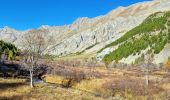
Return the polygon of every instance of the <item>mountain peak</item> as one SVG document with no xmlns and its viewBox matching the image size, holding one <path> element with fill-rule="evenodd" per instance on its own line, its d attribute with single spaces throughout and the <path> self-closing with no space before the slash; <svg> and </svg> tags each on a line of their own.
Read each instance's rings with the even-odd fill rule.
<svg viewBox="0 0 170 100">
<path fill-rule="evenodd" d="M 1 30 L 10 30 L 13 29 L 8 26 L 3 26 L 5 27 L 1 28 Z"/>
</svg>

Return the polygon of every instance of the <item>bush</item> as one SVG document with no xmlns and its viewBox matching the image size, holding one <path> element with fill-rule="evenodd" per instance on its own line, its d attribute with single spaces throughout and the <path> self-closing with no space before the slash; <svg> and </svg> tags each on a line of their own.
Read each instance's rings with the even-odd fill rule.
<svg viewBox="0 0 170 100">
<path fill-rule="evenodd" d="M 88 70 L 89 71 L 85 70 L 82 70 L 78 68 L 69 66 L 62 66 L 58 64 L 54 63 L 56 64 L 51 64 L 50 67 L 51 65 L 51 69 L 48 70 L 48 74 L 50 74 L 60 76 L 64 78 L 62 83 L 63 87 L 70 87 L 76 83 L 78 83 L 82 81 L 82 80 L 91 79 L 93 76 L 93 78 L 95 77 L 99 77 L 97 78 L 102 77 L 103 77 L 103 74 L 97 71 L 94 71 L 92 72 Z"/>
<path fill-rule="evenodd" d="M 63 86 L 69 88 L 67 87 L 72 87 L 75 83 L 79 83 L 81 80 L 86 79 L 85 74 L 81 71 L 71 70 L 73 71 L 69 71 L 65 73 L 64 74 L 64 78 L 62 82 L 62 84 Z"/>
<path fill-rule="evenodd" d="M 123 78 L 111 80 L 110 82 L 107 82 L 103 84 L 103 88 L 105 88 L 105 89 L 110 91 L 112 95 L 115 95 L 117 93 L 121 93 L 121 95 L 125 96 L 127 94 L 132 94 L 134 96 L 149 95 L 160 92 L 161 88 L 153 84 L 155 83 L 151 82 L 150 83 L 148 87 L 145 84 L 145 80 L 133 79 L 126 77 Z"/>
</svg>

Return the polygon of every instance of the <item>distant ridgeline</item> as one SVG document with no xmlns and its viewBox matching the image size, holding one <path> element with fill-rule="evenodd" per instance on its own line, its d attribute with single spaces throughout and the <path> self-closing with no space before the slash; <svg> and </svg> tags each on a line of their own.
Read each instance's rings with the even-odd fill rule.
<svg viewBox="0 0 170 100">
<path fill-rule="evenodd" d="M 18 51 L 18 50 L 13 44 L 4 42 L 5 41 L 0 40 L 0 56 L 4 55 L 5 57 L 5 59 L 12 60 L 13 60 L 16 55 Z"/>
<path fill-rule="evenodd" d="M 108 63 L 112 61 L 118 61 L 122 59 L 122 58 L 126 58 L 131 55 L 133 55 L 140 54 L 142 50 L 146 50 L 148 48 L 150 49 L 146 52 L 153 52 L 154 54 L 158 54 L 164 47 L 167 43 L 170 43 L 170 11 L 167 12 L 158 12 L 149 16 L 149 17 L 145 19 L 145 21 L 138 26 L 133 29 L 129 31 L 123 36 L 117 40 L 106 46 L 106 47 L 99 51 L 100 52 L 104 50 L 105 48 L 114 46 L 119 45 L 119 47 L 115 50 L 109 54 L 104 57 L 103 60 L 104 61 Z M 144 54 L 143 53 L 141 57 L 143 57 Z"/>
</svg>

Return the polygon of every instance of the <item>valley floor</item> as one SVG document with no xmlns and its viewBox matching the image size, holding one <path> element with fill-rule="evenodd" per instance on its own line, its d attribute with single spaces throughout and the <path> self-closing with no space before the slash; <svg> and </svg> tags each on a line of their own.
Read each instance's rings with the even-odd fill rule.
<svg viewBox="0 0 170 100">
<path fill-rule="evenodd" d="M 84 92 L 79 90 L 68 88 L 63 88 L 59 86 L 50 84 L 43 83 L 38 85 L 36 85 L 34 89 L 31 89 L 27 83 L 25 83 L 25 80 L 19 79 L 5 79 L 1 78 L 0 81 L 0 100 L 93 100 L 95 98 L 95 100 L 104 100 L 104 99 L 100 97 L 94 97 L 96 96 L 90 93 Z"/>
<path fill-rule="evenodd" d="M 34 89 L 31 89 L 25 79 L 14 79 L 10 78 L 4 79 L 5 78 L 0 78 L 0 100 L 122 100 L 126 99 L 127 100 L 169 100 L 170 98 L 170 78 L 167 71 L 161 70 L 153 71 L 155 72 L 150 73 L 149 78 L 149 85 L 146 89 L 145 80 L 145 76 L 139 71 L 135 69 L 126 70 L 122 69 L 116 69 L 116 68 L 108 70 L 104 68 L 96 68 L 93 72 L 98 72 L 102 74 L 102 77 L 95 77 L 88 79 L 86 79 L 74 84 L 73 86 L 69 88 L 65 88 L 61 86 L 63 78 L 63 77 L 59 76 L 49 75 L 45 75 L 45 82 L 36 85 Z M 85 68 L 80 68 L 77 70 L 81 70 L 90 71 L 89 69 Z"/>
</svg>

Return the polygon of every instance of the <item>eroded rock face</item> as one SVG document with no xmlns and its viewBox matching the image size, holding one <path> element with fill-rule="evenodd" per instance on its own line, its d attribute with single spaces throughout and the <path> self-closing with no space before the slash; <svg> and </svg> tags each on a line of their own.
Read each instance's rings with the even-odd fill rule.
<svg viewBox="0 0 170 100">
<path fill-rule="evenodd" d="M 7 42 L 15 42 L 13 41 L 17 40 L 17 38 L 19 34 L 19 32 L 6 26 L 2 29 L 0 29 L 0 40 L 3 40 Z"/>
<path fill-rule="evenodd" d="M 44 29 L 50 30 L 49 31 L 48 35 L 53 37 L 55 41 L 54 41 L 52 47 L 51 45 L 50 50 L 49 54 L 60 56 L 67 55 L 73 53 L 80 52 L 93 45 L 95 45 L 94 47 L 89 50 L 86 50 L 86 53 L 95 52 L 96 52 L 106 45 L 114 41 L 119 38 L 127 32 L 138 25 L 143 22 L 143 20 L 151 14 L 155 12 L 161 11 L 170 10 L 170 1 L 168 0 L 155 0 L 153 1 L 143 2 L 132 5 L 128 7 L 119 7 L 105 15 L 94 18 L 89 18 L 85 17 L 83 18 L 79 18 L 74 22 L 70 25 L 60 26 L 43 26 L 39 28 Z M 21 42 L 19 41 L 22 39 L 22 35 L 23 35 L 28 31 L 20 32 L 6 27 L 2 29 L 0 29 L 0 39 L 6 40 L 10 42 L 12 42 L 18 46 Z M 103 56 L 108 53 L 106 52 L 102 53 L 99 55 Z"/>
</svg>

